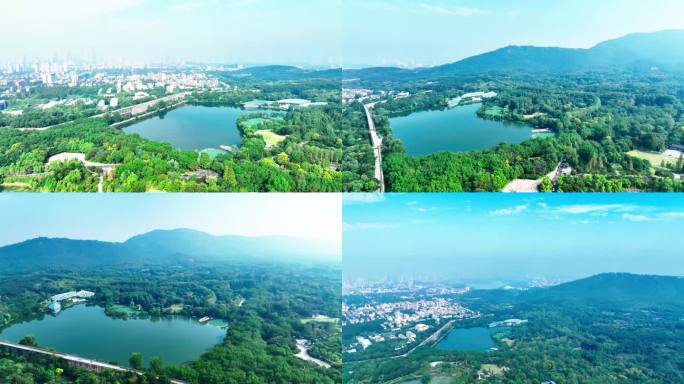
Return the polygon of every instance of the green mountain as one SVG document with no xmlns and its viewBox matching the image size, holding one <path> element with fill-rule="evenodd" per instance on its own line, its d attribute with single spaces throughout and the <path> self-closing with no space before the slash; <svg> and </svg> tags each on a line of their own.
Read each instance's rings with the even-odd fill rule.
<svg viewBox="0 0 684 384">
<path fill-rule="evenodd" d="M 454 63 L 428 68 L 409 70 L 394 68 L 371 68 L 345 71 L 345 78 L 359 78 L 372 81 L 438 77 L 456 75 L 464 75 L 491 72 L 540 73 L 566 73 L 590 71 L 648 71 L 656 68 L 665 71 L 684 73 L 684 30 L 667 30 L 658 32 L 631 34 L 620 38 L 603 42 L 589 49 L 581 49 L 550 47 L 518 46 L 510 46 L 462 60 Z"/>
<path fill-rule="evenodd" d="M 331 79 L 340 78 L 342 73 L 341 69 L 327 69 L 323 70 L 303 69 L 298 67 L 282 65 L 269 65 L 265 66 L 248 67 L 232 73 L 233 76 L 249 76 L 268 81 L 285 80 L 321 79 Z"/>
<path fill-rule="evenodd" d="M 595 276 L 562 284 L 552 287 L 529 291 L 527 295 L 521 295 L 521 300 L 529 302 L 545 302 L 563 305 L 575 304 L 597 306 L 609 308 L 628 308 L 632 310 L 646 309 L 652 307 L 684 308 L 684 278 L 667 276 L 638 275 L 623 273 L 609 273 Z"/>
<path fill-rule="evenodd" d="M 228 261 L 334 261 L 338 258 L 339 250 L 327 242 L 309 239 L 271 236 L 267 237 L 217 236 L 198 231 L 186 229 L 158 230 L 133 237 L 122 243 L 40 237 L 16 244 L 0 247 L 0 269 L 4 271 L 22 271 L 33 270 L 105 267 L 109 265 L 161 265 L 183 263 L 198 263 Z"/>
</svg>

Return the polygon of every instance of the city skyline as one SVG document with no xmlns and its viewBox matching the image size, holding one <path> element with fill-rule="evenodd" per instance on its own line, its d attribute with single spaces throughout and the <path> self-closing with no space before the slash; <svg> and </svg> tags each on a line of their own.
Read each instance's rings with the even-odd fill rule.
<svg viewBox="0 0 684 384">
<path fill-rule="evenodd" d="M 684 29 L 684 21 L 680 16 L 684 11 L 684 3 L 676 0 L 658 0 L 650 2 L 647 7 L 639 0 L 609 0 L 598 2 L 590 0 L 577 0 L 566 2 L 551 2 L 540 0 L 493 0 L 485 2 L 474 0 L 426 0 L 419 2 L 403 0 L 351 0 L 344 3 L 343 44 L 343 66 L 349 68 L 381 66 L 419 67 L 446 64 L 511 45 L 554 46 L 568 48 L 589 48 L 603 41 L 618 38 L 631 33 L 654 32 L 669 29 Z"/>
<path fill-rule="evenodd" d="M 5 4 L 0 19 L 0 34 L 14 37 L 5 40 L 0 62 L 21 61 L 27 58 L 44 60 L 74 58 L 99 62 L 154 63 L 197 62 L 231 64 L 276 64 L 331 66 L 339 65 L 340 0 L 328 0 L 322 3 L 312 1 L 238 0 L 221 1 L 213 0 L 124 0 L 113 2 L 93 2 L 85 0 L 30 0 Z"/>
<path fill-rule="evenodd" d="M 0 198 L 0 214 L 7 225 L 0 235 L 0 247 L 39 237 L 47 237 L 120 242 L 140 234 L 155 230 L 186 228 L 217 235 L 264 236 L 283 236 L 321 240 L 338 250 L 341 239 L 341 196 L 332 194 L 207 194 L 198 199 L 196 194 L 117 194 L 105 195 L 83 194 L 3 194 Z M 35 216 L 26 214 L 25 207 L 30 207 L 46 219 L 35 221 Z"/>
<path fill-rule="evenodd" d="M 678 227 L 684 220 L 684 200 L 674 196 L 665 200 L 654 194 L 559 195 L 535 196 L 508 194 L 451 195 L 447 194 L 395 194 L 385 196 L 369 195 L 345 196 L 343 215 L 343 261 L 346 279 L 391 280 L 420 279 L 461 283 L 503 284 L 511 281 L 554 280 L 570 280 L 606 272 L 626 272 L 642 274 L 684 275 L 684 263 L 678 256 L 684 241 L 677 235 Z"/>
</svg>

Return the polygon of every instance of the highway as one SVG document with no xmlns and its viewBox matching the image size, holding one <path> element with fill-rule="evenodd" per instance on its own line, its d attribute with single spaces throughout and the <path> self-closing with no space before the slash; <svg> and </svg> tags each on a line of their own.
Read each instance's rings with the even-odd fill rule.
<svg viewBox="0 0 684 384">
<path fill-rule="evenodd" d="M 378 192 L 385 192 L 384 177 L 382 167 L 382 139 L 378 136 L 373 118 L 370 110 L 376 103 L 372 103 L 370 104 L 364 104 L 364 110 L 366 115 L 367 121 L 368 126 L 375 159 L 375 177 L 378 181 L 380 185 Z"/>
<path fill-rule="evenodd" d="M 454 320 L 451 320 L 422 342 L 404 354 L 397 356 L 393 356 L 392 358 L 406 357 L 418 348 L 438 340 L 443 332 L 454 324 Z"/>
<path fill-rule="evenodd" d="M 355 363 L 375 361 L 388 360 L 408 357 L 410 354 L 420 347 L 424 346 L 431 343 L 438 341 L 444 331 L 451 328 L 455 322 L 455 320 L 451 320 L 446 323 L 440 328 L 422 342 L 403 354 L 390 356 L 373 358 L 369 359 L 352 361 Z"/>
<path fill-rule="evenodd" d="M 6 347 L 17 352 L 44 355 L 49 356 L 67 361 L 71 365 L 98 372 L 102 372 L 104 370 L 112 370 L 120 372 L 128 372 L 143 376 L 144 372 L 111 364 L 101 362 L 94 360 L 57 352 L 45 350 L 40 348 L 16 344 L 6 341 L 0 341 L 0 347 Z M 189 383 L 171 378 L 170 382 L 173 384 L 189 384 Z"/>
</svg>

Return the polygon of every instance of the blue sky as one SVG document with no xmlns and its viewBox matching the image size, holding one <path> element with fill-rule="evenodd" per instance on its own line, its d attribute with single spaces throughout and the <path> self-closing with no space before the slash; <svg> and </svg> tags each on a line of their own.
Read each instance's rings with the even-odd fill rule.
<svg viewBox="0 0 684 384">
<path fill-rule="evenodd" d="M 123 241 L 135 235 L 158 229 L 190 228 L 218 235 L 229 234 L 251 236 L 278 235 L 311 238 L 325 240 L 333 246 L 339 246 L 341 239 L 341 196 L 336 194 L 108 194 L 0 194 L 0 216 L 2 220 L 2 230 L 0 234 L 0 246 L 15 243 L 40 236 L 111 241 Z"/>
<path fill-rule="evenodd" d="M 615 38 L 634 32 L 649 32 L 667 29 L 684 29 L 684 3 L 680 0 L 578 0 L 557 1 L 550 0 L 346 0 L 344 4 L 343 43 L 343 63 L 345 67 L 389 65 L 396 66 L 436 65 L 455 61 L 509 45 L 528 45 L 588 48 L 604 40 Z"/>
<path fill-rule="evenodd" d="M 4 2 L 0 14 L 0 36 L 4 37 L 0 61 L 20 60 L 24 57 L 48 59 L 58 56 L 96 57 L 101 61 L 133 63 L 186 60 L 254 64 L 286 64 L 323 66 L 343 64 L 348 67 L 384 65 L 414 66 L 443 64 L 512 44 L 573 47 L 589 47 L 601 41 L 634 32 L 645 32 L 684 27 L 684 3 L 680 0 L 581 0 L 558 1 L 544 0 L 108 0 L 23 0 Z"/>
<path fill-rule="evenodd" d="M 56 55 L 64 56 L 69 53 L 79 56 L 95 54 L 99 60 L 143 62 L 166 60 L 191 60 L 236 63 L 256 63 L 311 64 L 318 65 L 339 64 L 341 0 L 91 0 L 23 0 L 3 2 L 0 12 L 0 35 L 3 41 L 0 62 L 21 59 L 25 56 L 49 59 Z"/>
<path fill-rule="evenodd" d="M 345 279 L 407 278 L 464 281 L 492 281 L 503 282 L 518 279 L 527 280 L 543 278 L 568 280 L 605 272 L 621 272 L 684 275 L 684 238 L 681 234 L 684 223 L 684 196 L 676 194 L 572 194 L 530 195 L 498 194 L 402 194 L 345 196 L 343 207 L 343 259 Z"/>
</svg>

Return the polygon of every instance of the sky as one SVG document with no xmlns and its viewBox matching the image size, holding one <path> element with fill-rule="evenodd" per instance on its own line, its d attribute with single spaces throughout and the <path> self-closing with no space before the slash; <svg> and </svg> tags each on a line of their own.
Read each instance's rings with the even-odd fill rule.
<svg viewBox="0 0 684 384">
<path fill-rule="evenodd" d="M 588 48 L 602 41 L 635 32 L 651 32 L 666 29 L 684 29 L 684 3 L 680 0 L 570 0 L 566 1 L 536 0 L 110 0 L 23 0 L 4 2 L 0 14 L 0 36 L 4 36 L 0 62 L 71 57 L 95 59 L 100 62 L 136 64 L 187 61 L 256 65 L 261 64 L 284 64 L 304 66 L 424 66 L 444 64 L 513 44 Z"/>
<path fill-rule="evenodd" d="M 345 0 L 343 11 L 343 66 L 348 67 L 379 66 L 427 66 L 448 63 L 510 45 L 557 46 L 575 48 L 588 48 L 602 41 L 637 32 L 652 32 L 667 29 L 684 29 L 684 2 L 680 0 L 487 0 Z"/>
<path fill-rule="evenodd" d="M 70 54 L 77 57 L 95 58 L 100 61 L 139 63 L 167 61 L 193 61 L 253 64 L 339 65 L 341 10 L 341 0 L 22 0 L 18 1 L 4 1 L 0 13 L 0 36 L 3 36 L 0 61 L 40 58 L 47 60 L 56 56 L 63 58 Z"/>
<path fill-rule="evenodd" d="M 684 196 L 677 194 L 563 194 L 535 195 L 494 193 L 490 194 L 427 194 L 345 195 L 343 206 L 343 264 L 345 279 L 389 280 L 414 279 L 486 284 L 536 280 L 565 281 L 607 272 L 684 276 L 684 238 L 681 234 L 684 223 Z"/>
<path fill-rule="evenodd" d="M 267 236 L 272 235 L 297 237 L 321 240 L 339 249 L 341 238 L 341 198 L 339 194 L 180 194 L 0 194 L 0 215 L 3 229 L 0 233 L 0 246 L 19 242 L 36 237 L 58 237 L 121 242 L 136 235 L 159 229 L 189 228 L 217 235 Z"/>
</svg>

